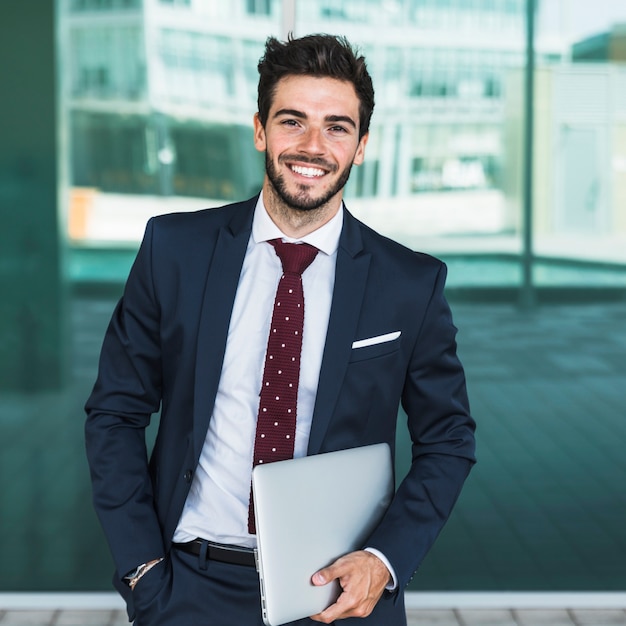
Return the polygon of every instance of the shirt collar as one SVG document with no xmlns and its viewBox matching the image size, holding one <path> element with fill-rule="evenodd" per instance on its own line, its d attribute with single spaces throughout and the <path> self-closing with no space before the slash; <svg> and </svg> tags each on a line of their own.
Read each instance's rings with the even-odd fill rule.
<svg viewBox="0 0 626 626">
<path fill-rule="evenodd" d="M 333 255 L 337 250 L 343 223 L 343 204 L 335 216 L 321 227 L 299 239 L 291 238 L 284 234 L 272 220 L 266 210 L 263 201 L 263 195 L 261 191 L 256 205 L 253 219 L 252 234 L 253 240 L 257 243 L 277 238 L 281 238 L 287 242 L 307 243 L 314 246 L 327 255 Z"/>
</svg>

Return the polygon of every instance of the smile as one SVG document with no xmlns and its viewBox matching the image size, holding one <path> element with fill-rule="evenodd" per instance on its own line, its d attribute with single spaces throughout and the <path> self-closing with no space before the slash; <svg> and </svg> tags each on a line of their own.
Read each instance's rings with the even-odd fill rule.
<svg viewBox="0 0 626 626">
<path fill-rule="evenodd" d="M 320 177 L 324 175 L 325 171 L 317 168 L 292 165 L 291 168 L 295 173 L 311 178 Z"/>
</svg>

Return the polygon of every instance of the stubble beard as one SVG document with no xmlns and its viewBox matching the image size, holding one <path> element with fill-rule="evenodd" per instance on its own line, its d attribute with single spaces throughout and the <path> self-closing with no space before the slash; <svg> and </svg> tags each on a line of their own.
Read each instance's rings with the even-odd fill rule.
<svg viewBox="0 0 626 626">
<path fill-rule="evenodd" d="M 283 176 L 279 174 L 270 155 L 265 151 L 265 167 L 268 180 L 281 207 L 285 212 L 294 211 L 303 216 L 308 213 L 312 219 L 316 212 L 323 210 L 326 206 L 345 186 L 351 173 L 352 163 L 346 166 L 333 186 L 329 188 L 327 192 L 318 197 L 311 197 L 308 185 L 299 185 L 299 190 L 295 193 L 289 192 Z M 323 164 L 318 160 L 298 157 L 298 161 L 307 163 L 312 166 L 319 166 Z M 333 173 L 332 166 L 324 162 L 324 168 Z M 281 159 L 289 158 L 287 155 Z"/>
</svg>

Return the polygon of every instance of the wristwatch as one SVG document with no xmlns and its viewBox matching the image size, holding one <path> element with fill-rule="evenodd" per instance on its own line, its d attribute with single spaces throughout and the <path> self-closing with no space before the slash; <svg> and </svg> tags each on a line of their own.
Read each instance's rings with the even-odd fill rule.
<svg viewBox="0 0 626 626">
<path fill-rule="evenodd" d="M 123 579 L 132 590 L 142 576 L 146 574 L 149 570 L 162 561 L 163 561 L 163 557 L 162 557 L 140 565 L 134 570 L 130 572 L 130 573 L 123 577 Z"/>
</svg>

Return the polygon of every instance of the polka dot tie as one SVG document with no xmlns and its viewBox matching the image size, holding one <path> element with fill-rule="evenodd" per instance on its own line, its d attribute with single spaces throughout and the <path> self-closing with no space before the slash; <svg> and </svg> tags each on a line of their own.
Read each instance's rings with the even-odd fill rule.
<svg viewBox="0 0 626 626">
<path fill-rule="evenodd" d="M 253 466 L 293 458 L 296 422 L 297 402 L 304 316 L 304 297 L 302 285 L 302 273 L 311 264 L 318 252 L 317 248 L 307 244 L 297 244 L 283 243 L 281 239 L 269 240 L 282 262 L 283 272 L 277 288 L 267 347 L 254 446 Z M 251 534 L 256 533 L 252 497 L 250 498 L 248 529 Z"/>
</svg>

